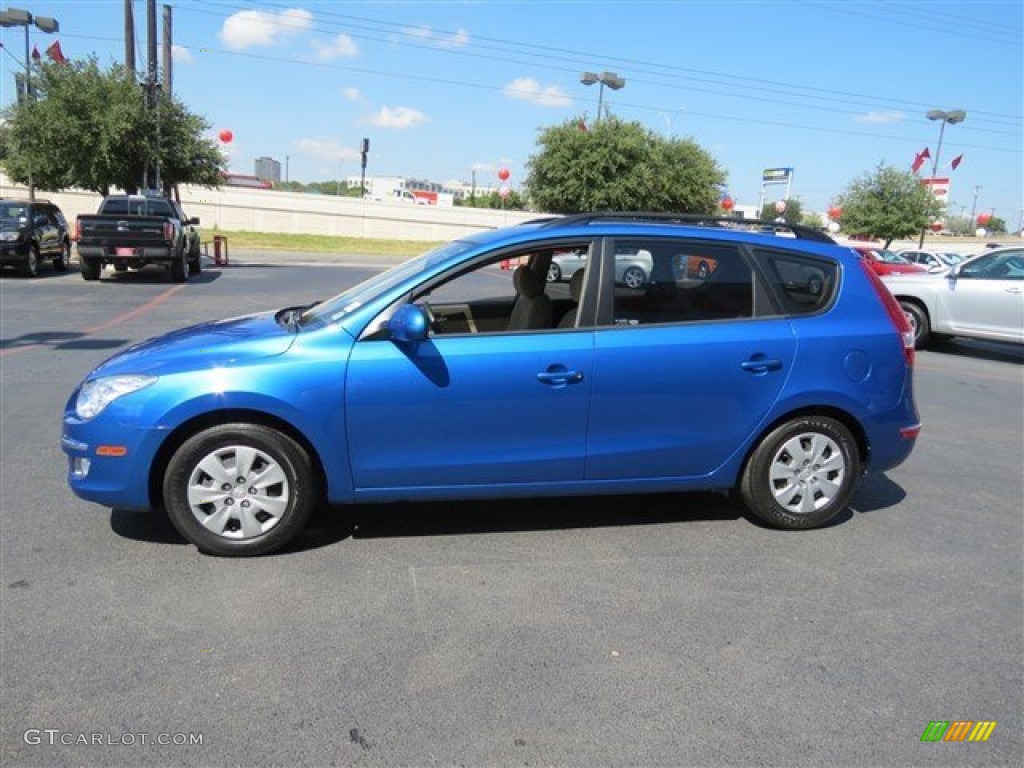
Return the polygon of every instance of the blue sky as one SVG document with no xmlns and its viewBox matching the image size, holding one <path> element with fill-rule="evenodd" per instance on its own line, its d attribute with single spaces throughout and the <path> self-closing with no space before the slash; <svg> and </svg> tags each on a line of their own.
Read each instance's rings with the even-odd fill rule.
<svg viewBox="0 0 1024 768">
<path fill-rule="evenodd" d="M 580 84 L 582 71 L 612 71 L 626 79 L 625 89 L 603 91 L 608 109 L 622 119 L 640 121 L 658 133 L 692 138 L 713 155 L 728 175 L 728 192 L 740 204 L 757 204 L 763 168 L 794 167 L 793 192 L 809 208 L 823 211 L 850 182 L 884 164 L 906 169 L 925 146 L 936 155 L 940 124 L 924 117 L 929 109 L 966 109 L 966 122 L 946 126 L 937 176 L 947 175 L 951 159 L 964 155 L 952 177 L 951 212 L 992 210 L 1016 229 L 1024 203 L 1024 9 L 1022 1 L 782 0 L 642 2 L 489 2 L 264 2 L 175 0 L 173 8 L 175 94 L 211 123 L 211 138 L 226 127 L 235 137 L 225 148 L 233 171 L 253 174 L 253 159 L 266 155 L 287 163 L 290 179 L 309 182 L 359 174 L 359 140 L 371 139 L 368 174 L 469 181 L 474 168 L 479 183 L 496 184 L 495 170 L 507 165 L 513 185 L 521 183 L 541 129 L 584 114 L 593 121 L 600 89 Z M 13 6 L 58 19 L 62 31 L 52 36 L 33 29 L 31 42 L 43 51 L 56 37 L 69 58 L 95 54 L 104 66 L 123 59 L 123 0 L 33 0 Z M 2 29 L 5 54 L 0 56 L 0 102 L 13 100 L 13 75 L 23 57 L 24 29 Z M 146 63 L 146 3 L 134 2 L 137 65 Z M 772 187 L 767 199 L 780 197 L 782 187 Z"/>
</svg>

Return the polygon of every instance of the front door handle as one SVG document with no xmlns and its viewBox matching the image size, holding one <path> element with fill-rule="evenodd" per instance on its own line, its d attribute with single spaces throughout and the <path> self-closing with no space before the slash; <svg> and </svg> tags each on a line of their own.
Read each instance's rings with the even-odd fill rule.
<svg viewBox="0 0 1024 768">
<path fill-rule="evenodd" d="M 756 355 L 750 359 L 741 363 L 741 368 L 746 371 L 756 374 L 763 374 L 772 371 L 780 370 L 782 367 L 782 360 L 768 359 L 760 355 Z"/>
<path fill-rule="evenodd" d="M 542 383 L 551 385 L 555 387 L 562 387 L 568 384 L 577 383 L 583 380 L 583 373 L 579 371 L 575 371 L 567 370 L 563 365 L 552 365 L 545 371 L 537 374 L 537 380 Z"/>
</svg>

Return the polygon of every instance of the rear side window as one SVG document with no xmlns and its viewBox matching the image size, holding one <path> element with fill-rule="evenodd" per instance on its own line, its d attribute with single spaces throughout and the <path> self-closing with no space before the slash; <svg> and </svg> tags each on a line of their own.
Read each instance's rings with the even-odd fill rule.
<svg viewBox="0 0 1024 768">
<path fill-rule="evenodd" d="M 832 261 L 790 252 L 777 251 L 759 248 L 754 250 L 758 263 L 762 266 L 768 283 L 780 304 L 783 312 L 790 315 L 812 314 L 821 311 L 831 304 L 836 290 L 838 271 L 838 264 Z"/>
<path fill-rule="evenodd" d="M 614 245 L 615 281 L 613 322 L 617 325 L 635 325 L 749 318 L 754 316 L 755 294 L 755 276 L 736 246 L 728 244 L 666 239 L 617 240 Z"/>
</svg>

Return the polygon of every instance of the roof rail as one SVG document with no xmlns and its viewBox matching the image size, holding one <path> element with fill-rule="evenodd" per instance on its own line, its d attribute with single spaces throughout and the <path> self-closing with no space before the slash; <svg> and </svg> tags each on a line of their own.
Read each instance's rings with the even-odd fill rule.
<svg viewBox="0 0 1024 768">
<path fill-rule="evenodd" d="M 789 231 L 798 239 L 834 244 L 835 242 L 829 235 L 812 227 L 768 220 L 752 219 L 730 216 L 719 216 L 696 214 L 683 214 L 656 212 L 619 212 L 601 211 L 577 214 L 551 219 L 540 219 L 530 223 L 540 223 L 546 228 L 555 228 L 575 225 L 613 221 L 626 222 L 646 222 L 735 229 L 769 229 L 773 233 L 779 230 Z"/>
</svg>

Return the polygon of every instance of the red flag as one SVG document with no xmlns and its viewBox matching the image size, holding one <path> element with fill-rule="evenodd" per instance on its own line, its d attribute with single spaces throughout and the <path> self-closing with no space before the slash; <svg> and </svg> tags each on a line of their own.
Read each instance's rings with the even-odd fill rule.
<svg viewBox="0 0 1024 768">
<path fill-rule="evenodd" d="M 62 51 L 59 40 L 57 40 L 46 49 L 46 53 L 49 58 L 58 64 L 62 64 L 68 62 Z"/>
<path fill-rule="evenodd" d="M 912 164 L 911 168 L 912 172 L 916 174 L 924 163 L 925 158 L 924 155 L 919 153 L 920 154 L 915 155 L 915 159 Z"/>
<path fill-rule="evenodd" d="M 931 157 L 928 147 L 924 147 L 926 148 L 920 153 L 920 157 L 923 159 L 930 159 Z"/>
<path fill-rule="evenodd" d="M 32 59 L 37 61 L 40 60 L 41 56 L 39 52 L 37 46 L 33 45 L 32 53 L 31 55 Z"/>
<path fill-rule="evenodd" d="M 955 171 L 960 164 L 963 158 L 962 154 L 952 160 L 951 165 L 952 169 Z"/>
</svg>

